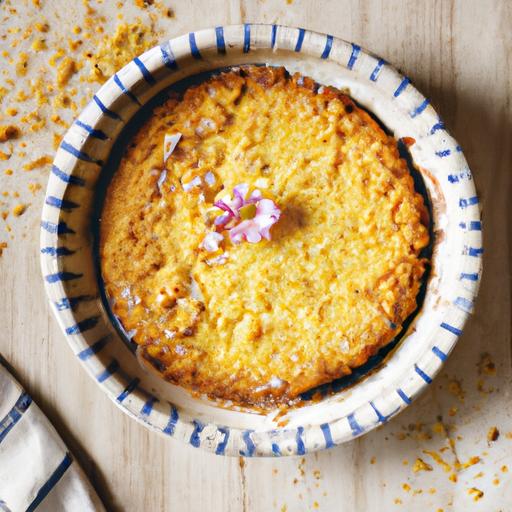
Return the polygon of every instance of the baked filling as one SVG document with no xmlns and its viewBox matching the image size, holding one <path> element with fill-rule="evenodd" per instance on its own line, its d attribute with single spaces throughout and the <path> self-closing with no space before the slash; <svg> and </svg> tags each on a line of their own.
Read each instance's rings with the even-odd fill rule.
<svg viewBox="0 0 512 512">
<path fill-rule="evenodd" d="M 142 360 L 170 382 L 209 396 L 246 405 L 269 406 L 293 401 L 299 394 L 349 373 L 399 334 L 404 321 L 414 310 L 426 262 L 419 254 L 429 243 L 427 211 L 394 139 L 344 93 L 299 75 L 289 76 L 284 68 L 249 66 L 219 74 L 159 106 L 129 146 L 109 186 L 103 208 L 100 232 L 101 271 L 111 308 L 138 349 Z"/>
</svg>

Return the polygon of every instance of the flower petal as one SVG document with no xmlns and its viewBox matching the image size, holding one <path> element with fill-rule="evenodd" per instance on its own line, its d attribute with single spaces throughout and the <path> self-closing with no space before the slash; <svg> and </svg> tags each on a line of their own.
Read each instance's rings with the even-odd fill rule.
<svg viewBox="0 0 512 512">
<path fill-rule="evenodd" d="M 204 238 L 201 244 L 202 248 L 209 252 L 216 252 L 219 248 L 219 244 L 224 238 L 222 234 L 212 231 L 207 234 Z"/>
</svg>

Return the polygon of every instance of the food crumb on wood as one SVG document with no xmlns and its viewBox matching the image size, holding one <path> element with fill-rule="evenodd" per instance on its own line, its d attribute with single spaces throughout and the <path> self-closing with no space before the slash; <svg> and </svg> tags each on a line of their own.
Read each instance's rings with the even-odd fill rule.
<svg viewBox="0 0 512 512">
<path fill-rule="evenodd" d="M 421 458 L 417 458 L 412 468 L 414 473 L 416 473 L 420 471 L 432 471 L 433 469 L 431 465 L 427 463 L 422 459 Z"/>
<path fill-rule="evenodd" d="M 76 73 L 78 69 L 75 61 L 69 57 L 65 57 L 59 65 L 57 69 L 57 85 L 61 88 L 68 83 L 71 77 Z"/>
<path fill-rule="evenodd" d="M 376 457 L 374 456 L 372 456 L 370 460 L 370 464 L 372 464 L 372 465 L 376 463 Z"/>
<path fill-rule="evenodd" d="M 52 157 L 48 155 L 44 155 L 28 163 L 23 165 L 23 169 L 26 171 L 30 171 L 34 169 L 39 168 L 52 163 Z"/>
<path fill-rule="evenodd" d="M 477 364 L 479 374 L 482 375 L 492 376 L 496 375 L 496 366 L 494 362 L 493 362 L 489 353 L 482 353 L 479 361 Z"/>
<path fill-rule="evenodd" d="M 489 442 L 493 442 L 497 440 L 499 438 L 500 434 L 500 433 L 497 427 L 495 426 L 494 426 L 490 428 L 487 434 L 487 439 Z"/>
<path fill-rule="evenodd" d="M 19 217 L 20 216 L 26 211 L 27 207 L 28 206 L 22 203 L 18 203 L 13 209 L 13 214 L 15 217 Z"/>
<path fill-rule="evenodd" d="M 478 501 L 484 496 L 484 492 L 477 488 L 473 487 L 469 489 L 468 490 L 468 494 L 472 495 L 474 501 Z"/>
<path fill-rule="evenodd" d="M 5 142 L 9 140 L 18 138 L 20 136 L 21 132 L 19 128 L 17 126 L 13 125 L 2 125 L 4 126 L 0 126 L 0 142 Z"/>
<path fill-rule="evenodd" d="M 464 401 L 465 394 L 463 390 L 460 382 L 456 379 L 451 379 L 448 384 L 448 391 L 453 395 L 457 397 L 461 402 Z"/>
</svg>

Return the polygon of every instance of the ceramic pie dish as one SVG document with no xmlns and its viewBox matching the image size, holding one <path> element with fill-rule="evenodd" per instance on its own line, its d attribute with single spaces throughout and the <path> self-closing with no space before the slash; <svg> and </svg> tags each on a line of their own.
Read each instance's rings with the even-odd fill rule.
<svg viewBox="0 0 512 512">
<path fill-rule="evenodd" d="M 360 47 L 329 36 L 284 26 L 247 24 L 198 31 L 166 42 L 133 60 L 104 84 L 67 133 L 56 155 L 48 186 L 41 227 L 41 259 L 46 288 L 53 309 L 72 349 L 92 377 L 121 409 L 154 430 L 218 454 L 253 456 L 297 455 L 334 446 L 370 431 L 405 408 L 431 382 L 452 349 L 472 308 L 481 275 L 482 238 L 479 205 L 469 169 L 458 144 L 448 135 L 439 116 L 412 84 L 383 60 L 365 52 Z M 172 86 L 209 72 L 244 64 L 262 64 L 285 67 L 290 73 L 298 72 L 322 84 L 345 90 L 362 106 L 374 114 L 396 138 L 415 139 L 409 154 L 419 173 L 431 208 L 432 269 L 425 283 L 421 307 L 401 339 L 389 350 L 355 372 L 348 381 L 336 383 L 319 399 L 285 411 L 261 411 L 221 404 L 193 395 L 143 370 L 118 329 L 104 300 L 96 255 L 98 205 L 105 186 L 105 176 L 119 146 L 130 129 L 130 121 L 158 99 L 158 94 Z"/>
</svg>

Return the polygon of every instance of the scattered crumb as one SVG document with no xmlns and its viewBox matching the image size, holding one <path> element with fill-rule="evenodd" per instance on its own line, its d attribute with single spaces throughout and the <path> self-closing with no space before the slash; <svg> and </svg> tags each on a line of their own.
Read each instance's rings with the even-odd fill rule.
<svg viewBox="0 0 512 512">
<path fill-rule="evenodd" d="M 57 69 L 57 85 L 61 88 L 68 83 L 72 75 L 76 73 L 78 69 L 76 63 L 73 59 L 67 57 L 62 60 Z"/>
<path fill-rule="evenodd" d="M 498 486 L 500 482 L 501 481 L 497 478 L 494 478 L 493 481 L 493 485 Z"/>
<path fill-rule="evenodd" d="M 376 463 L 376 457 L 374 456 L 372 456 L 370 460 L 370 464 L 372 464 L 372 465 Z"/>
<path fill-rule="evenodd" d="M 27 71 L 29 57 L 28 54 L 24 52 L 20 52 L 18 60 L 15 67 L 16 71 L 19 76 L 25 76 Z"/>
<path fill-rule="evenodd" d="M 480 500 L 484 495 L 484 492 L 474 487 L 471 487 L 473 488 L 468 489 L 468 494 L 472 495 L 473 496 L 473 500 L 476 501 Z"/>
<path fill-rule="evenodd" d="M 20 203 L 21 204 L 17 204 L 13 209 L 13 214 L 15 217 L 19 217 L 20 216 L 26 211 L 27 207 L 27 205 Z"/>
<path fill-rule="evenodd" d="M 7 242 L 0 242 L 0 256 L 2 256 L 3 252 L 8 246 Z"/>
<path fill-rule="evenodd" d="M 318 509 L 319 507 L 319 503 L 316 501 L 313 502 L 313 507 L 314 509 Z"/>
<path fill-rule="evenodd" d="M 321 472 L 318 470 L 314 470 L 313 473 L 314 478 L 318 480 L 319 479 L 321 478 Z"/>
<path fill-rule="evenodd" d="M 416 472 L 423 471 L 432 471 L 433 469 L 431 465 L 425 462 L 420 458 L 417 458 L 413 466 L 413 472 L 418 473 Z"/>
<path fill-rule="evenodd" d="M 497 440 L 499 437 L 500 433 L 496 426 L 494 426 L 490 428 L 487 434 L 487 439 L 489 442 L 493 442 Z"/>
<path fill-rule="evenodd" d="M 508 471 L 508 467 L 507 465 L 503 465 L 501 468 L 501 470 L 503 473 L 507 473 Z"/>
<path fill-rule="evenodd" d="M 450 465 L 443 460 L 443 459 L 437 452 L 428 450 L 423 450 L 423 453 L 428 455 L 431 456 L 434 461 L 442 467 L 445 472 L 450 472 L 452 469 Z"/>
<path fill-rule="evenodd" d="M 407 459 L 404 459 L 402 462 L 403 465 L 406 466 L 410 463 L 409 462 Z"/>
<path fill-rule="evenodd" d="M 33 170 L 33 169 L 42 167 L 46 165 L 51 164 L 53 160 L 51 156 L 47 155 L 44 155 L 28 163 L 23 165 L 23 169 L 27 171 Z"/>
<path fill-rule="evenodd" d="M 29 183 L 28 186 L 29 191 L 35 196 L 38 191 L 42 188 L 41 184 L 37 183 Z"/>
<path fill-rule="evenodd" d="M 18 114 L 18 110 L 14 107 L 8 107 L 5 112 L 6 112 L 7 115 L 12 116 L 16 116 Z"/>
<path fill-rule="evenodd" d="M 460 382 L 456 379 L 453 379 L 449 381 L 448 386 L 448 391 L 459 399 L 461 402 L 464 401 L 464 397 L 465 395 L 462 389 Z"/>
<path fill-rule="evenodd" d="M 19 137 L 21 133 L 19 129 L 19 128 L 14 125 L 2 125 L 4 126 L 0 126 L 0 142 L 5 142 L 9 140 L 18 138 Z"/>
<path fill-rule="evenodd" d="M 394 501 L 395 504 L 402 504 L 402 500 L 399 498 L 395 498 Z"/>
<path fill-rule="evenodd" d="M 496 375 L 496 368 L 495 364 L 492 360 L 490 354 L 486 353 L 483 353 L 477 365 L 479 374 L 482 375 L 492 376 Z"/>
<path fill-rule="evenodd" d="M 402 483 L 402 487 L 405 492 L 409 492 L 411 489 L 410 485 L 408 483 L 404 483 L 403 485 Z"/>
<path fill-rule="evenodd" d="M 461 463 L 457 461 L 455 463 L 455 468 L 458 470 L 462 470 L 472 466 L 480 462 L 481 460 L 479 456 L 476 456 L 469 458 L 467 462 L 463 463 Z"/>
<path fill-rule="evenodd" d="M 456 483 L 458 481 L 458 477 L 457 477 L 456 473 L 452 473 L 451 475 L 450 473 L 449 479 L 451 482 Z"/>
</svg>

